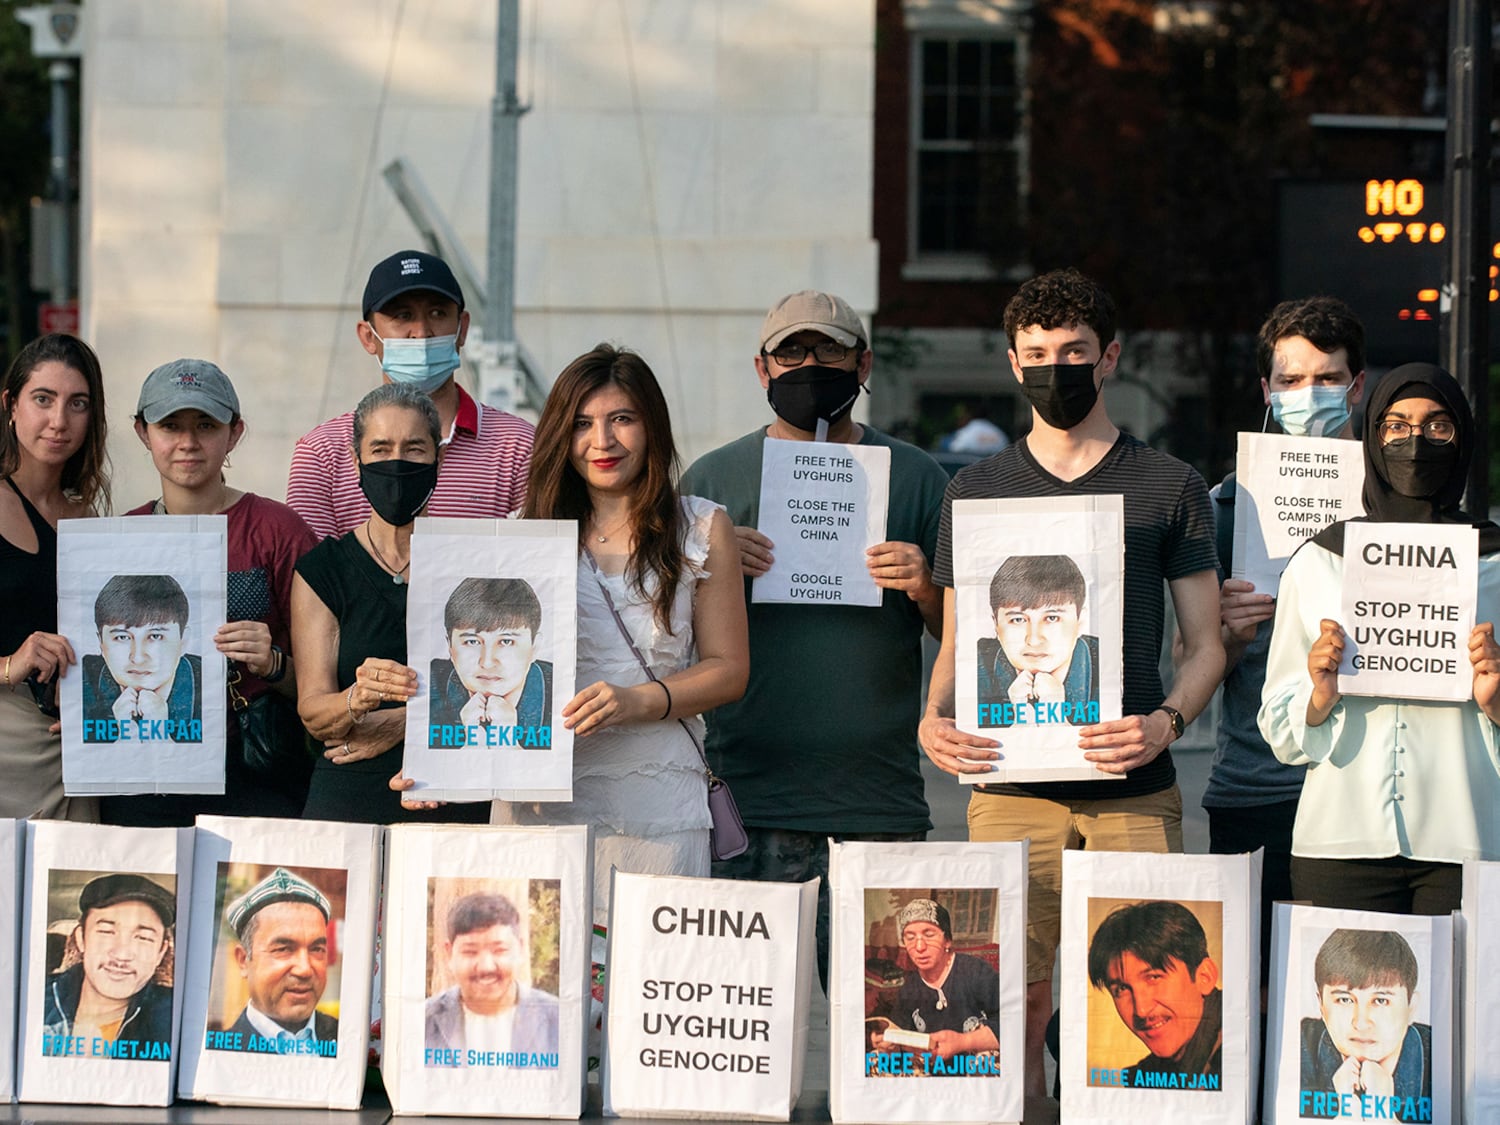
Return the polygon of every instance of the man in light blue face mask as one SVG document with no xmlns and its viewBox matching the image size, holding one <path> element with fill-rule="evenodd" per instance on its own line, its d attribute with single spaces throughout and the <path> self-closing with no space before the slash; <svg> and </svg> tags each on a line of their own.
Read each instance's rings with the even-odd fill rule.
<svg viewBox="0 0 1500 1125">
<path fill-rule="evenodd" d="M 1291 898 L 1290 857 L 1293 828 L 1305 767 L 1280 764 L 1260 734 L 1257 722 L 1275 608 L 1275 598 L 1243 580 L 1227 579 L 1221 585 L 1220 610 L 1227 664 L 1217 748 L 1203 802 L 1209 817 L 1211 852 L 1229 855 L 1265 847 L 1262 892 L 1262 981 L 1268 969 L 1270 903 Z M 1364 390 L 1364 329 L 1350 307 L 1338 298 L 1322 296 L 1284 302 L 1273 309 L 1257 336 L 1257 362 L 1267 414 L 1287 435 L 1359 439 L 1350 417 Z M 1232 573 L 1235 480 L 1233 472 L 1211 491 L 1222 575 Z"/>
<path fill-rule="evenodd" d="M 356 335 L 364 351 L 377 360 L 384 382 L 408 384 L 430 396 L 436 406 L 443 434 L 438 481 L 427 507 L 428 516 L 503 518 L 522 504 L 534 430 L 529 422 L 476 401 L 459 385 L 460 355 L 471 323 L 460 285 L 445 261 L 422 251 L 406 249 L 381 260 L 371 270 L 364 292 Z M 323 538 L 345 534 L 368 519 L 370 508 L 359 486 L 358 466 L 351 461 L 352 412 L 322 423 L 296 443 L 291 466 L 286 502 Z"/>
</svg>

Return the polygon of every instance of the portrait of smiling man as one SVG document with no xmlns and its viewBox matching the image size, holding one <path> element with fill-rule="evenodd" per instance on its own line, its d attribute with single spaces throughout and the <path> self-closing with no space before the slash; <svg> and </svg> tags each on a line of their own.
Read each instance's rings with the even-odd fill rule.
<svg viewBox="0 0 1500 1125">
<path fill-rule="evenodd" d="M 158 1057 L 144 1045 L 157 1043 L 169 1050 L 172 1025 L 172 961 L 175 900 L 173 892 L 144 875 L 120 873 L 100 876 L 86 883 L 78 897 L 79 919 L 65 950 L 62 970 L 48 977 L 43 993 L 45 1035 L 75 1036 L 90 1041 L 89 1056 Z M 116 1046 L 107 1052 L 92 1044 L 95 1039 Z"/>
<path fill-rule="evenodd" d="M 537 636 L 541 628 L 542 610 L 533 588 L 521 578 L 470 578 L 460 581 L 446 602 L 443 622 L 450 657 L 430 662 L 429 725 L 433 747 L 453 745 L 442 728 L 454 726 L 475 727 L 550 726 L 552 664 L 535 658 Z"/>
<path fill-rule="evenodd" d="M 1198 917 L 1179 902 L 1149 901 L 1118 906 L 1103 919 L 1089 944 L 1088 969 L 1090 984 L 1108 994 L 1121 1021 L 1149 1052 L 1124 1070 L 1123 1085 L 1136 1085 L 1135 1072 L 1182 1075 L 1181 1087 L 1194 1088 L 1203 1085 L 1192 1076 L 1214 1079 L 1208 1088 L 1216 1088 L 1221 1071 L 1223 1032 L 1219 965 L 1210 957 L 1206 933 Z M 1097 1065 L 1090 1049 L 1090 1067 Z"/>
<path fill-rule="evenodd" d="M 1304 1018 L 1301 1022 L 1301 1090 L 1407 1099 L 1432 1097 L 1432 1026 L 1416 1022 L 1419 964 L 1408 942 L 1397 932 L 1336 929 L 1325 939 L 1314 961 L 1314 979 L 1321 1018 Z"/>
<path fill-rule="evenodd" d="M 96 596 L 94 614 L 101 654 L 83 656 L 83 703 L 85 742 L 115 741 L 119 733 L 112 724 L 171 720 L 165 733 L 175 741 L 201 741 L 202 696 L 200 656 L 184 652 L 190 604 L 180 584 L 169 575 L 116 575 L 107 581 Z"/>
<path fill-rule="evenodd" d="M 440 956 L 449 978 L 457 983 L 427 1000 L 425 1011 L 425 1046 L 428 1065 L 468 1065 L 469 1052 L 557 1055 L 559 1004 L 556 995 L 522 984 L 517 975 L 527 965 L 528 947 L 522 934 L 519 911 L 507 897 L 492 893 L 472 893 L 456 899 L 448 909 L 441 948 L 432 950 L 434 961 Z"/>
<path fill-rule="evenodd" d="M 338 1019 L 316 1009 L 328 984 L 330 901 L 310 882 L 280 866 L 225 908 L 224 920 L 238 940 L 232 948 L 232 959 L 248 990 L 248 1002 L 219 1048 L 263 1053 L 336 1055 L 338 1032 Z"/>
<path fill-rule="evenodd" d="M 1065 555 L 1011 556 L 996 571 L 990 583 L 989 600 L 995 637 L 981 637 L 978 642 L 978 693 L 980 726 L 1009 726 L 1014 713 L 1001 705 L 1045 702 L 1098 703 L 1098 638 L 1081 634 L 1086 593 L 1085 579 L 1075 560 Z M 1070 721 L 1082 724 L 1086 711 Z"/>
</svg>

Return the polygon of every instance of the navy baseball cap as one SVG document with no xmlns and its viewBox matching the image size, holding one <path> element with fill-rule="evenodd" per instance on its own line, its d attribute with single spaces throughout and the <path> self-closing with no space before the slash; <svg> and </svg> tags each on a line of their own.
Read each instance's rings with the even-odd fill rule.
<svg viewBox="0 0 1500 1125">
<path fill-rule="evenodd" d="M 371 314 L 399 295 L 416 290 L 426 290 L 436 292 L 456 302 L 461 311 L 465 305 L 462 289 L 448 265 L 440 258 L 420 250 L 403 250 L 388 257 L 375 265 L 371 271 L 363 294 L 362 315 L 367 321 Z"/>
</svg>

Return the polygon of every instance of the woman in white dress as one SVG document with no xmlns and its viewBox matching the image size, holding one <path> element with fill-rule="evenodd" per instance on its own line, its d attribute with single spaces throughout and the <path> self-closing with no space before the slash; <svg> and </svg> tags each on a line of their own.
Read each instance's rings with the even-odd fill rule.
<svg viewBox="0 0 1500 1125">
<path fill-rule="evenodd" d="M 494 822 L 533 825 L 588 823 L 594 827 L 595 922 L 606 921 L 610 867 L 630 872 L 706 876 L 710 866 L 706 772 L 701 753 L 704 711 L 741 698 L 748 679 L 749 655 L 743 589 L 733 528 L 722 507 L 697 497 L 679 497 L 675 485 L 678 463 L 666 402 L 649 365 L 633 353 L 603 344 L 575 360 L 558 376 L 539 419 L 523 516 L 538 519 L 576 519 L 579 524 L 577 683 L 584 685 L 563 710 L 564 724 L 575 732 L 573 800 L 567 803 L 495 803 Z M 611 601 L 631 639 L 628 643 L 611 608 Z M 631 641 L 650 668 L 650 676 L 632 651 Z"/>
</svg>

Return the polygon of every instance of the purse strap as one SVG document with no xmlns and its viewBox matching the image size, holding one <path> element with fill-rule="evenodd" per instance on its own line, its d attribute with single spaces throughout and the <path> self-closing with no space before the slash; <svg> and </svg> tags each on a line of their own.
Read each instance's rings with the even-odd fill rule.
<svg viewBox="0 0 1500 1125">
<path fill-rule="evenodd" d="M 587 559 L 608 608 L 624 640 L 650 681 L 660 683 L 660 679 L 650 667 L 634 641 L 617 608 L 597 562 L 588 547 L 584 546 L 581 550 Z M 710 785 L 718 780 L 707 761 L 705 749 L 686 720 L 679 717 L 678 722 L 682 727 L 697 751 L 704 766 Z"/>
</svg>

